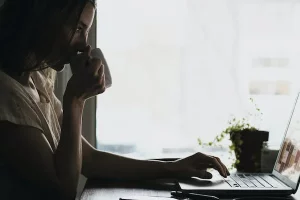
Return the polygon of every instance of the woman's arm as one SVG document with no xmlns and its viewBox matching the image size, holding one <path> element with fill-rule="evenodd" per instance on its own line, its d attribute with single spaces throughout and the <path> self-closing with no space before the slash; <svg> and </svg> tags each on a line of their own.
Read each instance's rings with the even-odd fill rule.
<svg viewBox="0 0 300 200">
<path fill-rule="evenodd" d="M 88 178 L 111 179 L 135 180 L 148 179 L 171 178 L 171 172 L 168 168 L 169 163 L 165 162 L 155 161 L 141 160 L 133 159 L 105 152 L 99 151 L 95 149 L 83 138 L 82 142 L 83 148 L 83 162 L 82 173 Z"/>
<path fill-rule="evenodd" d="M 56 151 L 54 155 L 54 165 L 56 169 L 56 173 L 63 188 L 65 192 L 69 195 L 76 195 L 77 186 L 79 177 L 81 171 L 82 163 L 82 148 L 81 141 L 82 119 L 82 115 L 84 104 L 82 101 L 75 98 L 70 97 L 66 95 L 64 98 L 64 101 L 63 110 L 64 108 L 62 124 L 60 141 Z"/>
<path fill-rule="evenodd" d="M 4 121 L 0 121 L 0 132 L 1 136 L 0 145 L 0 155 L 5 159 L 9 166 L 16 170 L 20 176 L 24 178 L 38 188 L 43 189 L 50 195 L 56 197 L 51 199 L 75 199 L 78 180 L 82 166 L 82 146 L 81 142 L 82 114 L 85 100 L 100 93 L 104 92 L 105 88 L 103 73 L 104 73 L 100 60 L 95 59 L 89 60 L 90 46 L 83 53 L 75 57 L 73 68 L 76 66 L 78 73 L 74 73 L 69 81 L 64 95 L 63 110 L 64 108 L 60 140 L 57 149 L 53 151 L 42 130 L 27 126 L 23 126 Z M 49 197 L 46 194 L 45 198 Z"/>
<path fill-rule="evenodd" d="M 167 178 L 190 177 L 194 176 L 202 178 L 210 178 L 213 176 L 205 170 L 208 168 L 215 168 L 222 176 L 226 177 L 229 173 L 225 165 L 221 162 L 219 158 L 207 155 L 201 153 L 197 153 L 188 157 L 174 161 L 167 162 L 161 161 L 139 160 L 125 157 L 105 152 L 99 151 L 94 148 L 83 138 L 82 142 L 83 152 L 83 163 L 82 172 L 87 178 L 112 179 L 135 180 L 156 179 Z"/>
<path fill-rule="evenodd" d="M 59 143 L 56 151 L 53 151 L 42 131 L 36 128 L 22 125 L 18 125 L 4 121 L 0 121 L 1 138 L 0 143 L 0 155 L 11 168 L 17 172 L 19 176 L 24 178 L 30 183 L 37 187 L 36 190 L 44 190 L 45 198 L 50 194 L 56 197 L 52 199 L 75 199 L 78 179 L 81 169 L 82 156 L 81 153 L 81 121 L 83 104 L 73 99 L 65 99 L 66 104 L 65 109 L 61 135 L 61 139 Z"/>
</svg>

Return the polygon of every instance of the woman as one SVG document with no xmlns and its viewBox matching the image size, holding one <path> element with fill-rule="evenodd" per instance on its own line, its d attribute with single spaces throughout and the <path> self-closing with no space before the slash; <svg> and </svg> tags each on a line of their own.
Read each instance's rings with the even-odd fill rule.
<svg viewBox="0 0 300 200">
<path fill-rule="evenodd" d="M 173 162 L 148 161 L 132 159 L 96 150 L 82 136 L 82 129 L 81 118 L 86 99 L 92 97 L 105 91 L 104 67 L 100 59 L 95 59 L 90 56 L 91 49 L 87 42 L 88 33 L 92 24 L 95 12 L 95 1 L 89 0 L 6 0 L 0 11 L 0 96 L 0 132 L 1 136 L 0 145 L 0 179 L 5 183 L 2 187 L 1 196 L 10 199 L 26 198 L 35 199 L 74 199 L 80 173 L 89 178 L 112 179 L 146 179 L 169 178 L 197 176 L 203 178 L 211 178 L 211 174 L 205 171 L 209 167 L 217 170 L 225 178 L 229 173 L 219 158 L 199 153 L 190 156 Z M 67 63 L 71 64 L 73 75 L 69 81 L 65 92 L 62 106 L 53 93 L 53 84 L 47 77 L 45 69 L 50 68 L 56 71 L 61 71 Z"/>
</svg>

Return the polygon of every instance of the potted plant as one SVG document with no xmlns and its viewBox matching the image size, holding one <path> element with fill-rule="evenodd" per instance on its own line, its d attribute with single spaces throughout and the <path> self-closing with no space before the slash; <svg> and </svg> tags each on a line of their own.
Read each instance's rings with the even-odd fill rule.
<svg viewBox="0 0 300 200">
<path fill-rule="evenodd" d="M 231 156 L 235 154 L 231 168 L 235 168 L 241 172 L 260 172 L 261 166 L 261 150 L 263 146 L 263 142 L 268 140 L 269 132 L 260 130 L 257 126 L 255 126 L 250 122 L 250 118 L 255 118 L 261 120 L 262 114 L 263 114 L 254 102 L 253 98 L 249 98 L 255 107 L 255 113 L 253 114 L 249 113 L 249 116 L 239 119 L 235 117 L 231 118 L 228 123 L 228 127 L 226 128 L 211 141 L 212 142 L 204 143 L 199 139 L 198 140 L 199 145 L 217 146 L 217 145 L 226 138 L 230 140 L 231 144 L 229 147 L 229 152 Z"/>
</svg>

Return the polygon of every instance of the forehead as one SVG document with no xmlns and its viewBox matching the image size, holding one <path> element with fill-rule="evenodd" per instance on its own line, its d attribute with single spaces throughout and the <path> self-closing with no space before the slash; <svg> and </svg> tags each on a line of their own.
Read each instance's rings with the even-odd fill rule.
<svg viewBox="0 0 300 200">
<path fill-rule="evenodd" d="M 95 8 L 94 7 L 91 3 L 87 3 L 84 8 L 82 13 L 80 17 L 80 23 L 82 23 L 89 27 L 92 25 L 93 20 L 95 12 Z"/>
</svg>

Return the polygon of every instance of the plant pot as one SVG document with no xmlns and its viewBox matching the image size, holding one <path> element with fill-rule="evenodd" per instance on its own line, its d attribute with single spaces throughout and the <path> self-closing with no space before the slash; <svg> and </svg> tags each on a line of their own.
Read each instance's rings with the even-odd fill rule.
<svg viewBox="0 0 300 200">
<path fill-rule="evenodd" d="M 235 166 L 238 172 L 260 172 L 261 170 L 261 152 L 263 145 L 263 141 L 268 141 L 269 133 L 270 132 L 265 131 L 249 129 L 245 129 L 240 131 L 235 131 L 230 134 L 230 138 L 233 143 L 235 147 L 234 151 L 238 162 L 236 162 Z"/>
</svg>

